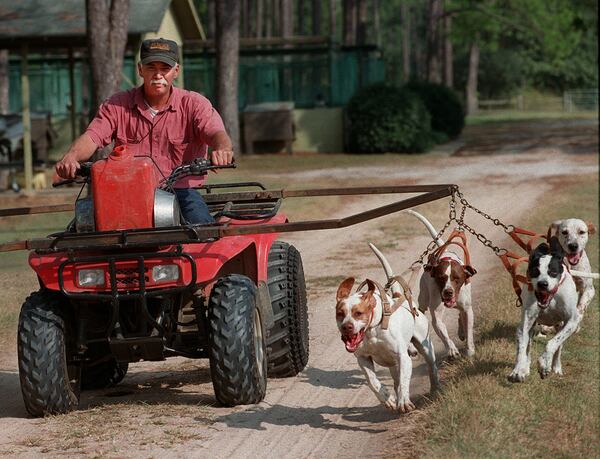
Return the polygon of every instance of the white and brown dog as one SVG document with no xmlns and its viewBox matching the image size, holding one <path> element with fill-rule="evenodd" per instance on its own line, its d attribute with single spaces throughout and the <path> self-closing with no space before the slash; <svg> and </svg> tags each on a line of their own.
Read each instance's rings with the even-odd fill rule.
<svg viewBox="0 0 600 459">
<path fill-rule="evenodd" d="M 590 234 L 594 234 L 596 230 L 595 226 L 591 223 L 587 223 L 582 220 L 574 218 L 554 221 L 550 228 L 550 232 L 557 238 L 564 252 L 570 268 L 575 273 L 583 273 L 583 276 L 578 275 L 574 276 L 575 282 L 579 296 L 577 307 L 582 316 L 593 299 L 595 295 L 595 290 L 593 285 L 592 276 L 586 276 L 592 272 L 589 259 L 585 250 L 588 240 Z"/>
<path fill-rule="evenodd" d="M 521 321 L 517 331 L 517 351 L 516 364 L 508 379 L 512 382 L 523 382 L 530 372 L 530 358 L 531 342 L 535 323 L 552 327 L 559 326 L 559 332 L 547 342 L 545 350 L 539 359 L 539 373 L 542 378 L 548 376 L 551 371 L 562 376 L 561 357 L 562 345 L 568 337 L 576 331 L 582 316 L 577 307 L 578 296 L 575 283 L 564 262 L 565 254 L 556 237 L 552 237 L 549 245 L 545 243 L 541 244 L 530 254 L 527 273 L 531 283 L 531 289 L 525 287 L 521 293 L 522 307 Z"/>
<path fill-rule="evenodd" d="M 458 335 L 463 342 L 466 338 L 466 350 L 467 356 L 473 356 L 475 352 L 473 333 L 474 316 L 472 307 L 470 278 L 476 273 L 475 269 L 454 252 L 446 250 L 438 257 L 430 259 L 421 278 L 420 285 L 419 304 L 422 311 L 430 310 L 433 327 L 445 346 L 449 359 L 454 359 L 460 356 L 458 348 L 450 337 L 443 319 L 446 309 L 455 308 L 459 309 L 458 326 Z M 443 246 L 444 242 L 437 238 L 437 232 L 429 221 L 421 214 L 411 210 L 405 211 L 414 216 L 423 223 L 439 247 Z"/>
<path fill-rule="evenodd" d="M 411 344 L 423 355 L 428 366 L 431 390 L 435 391 L 439 386 L 439 381 L 433 346 L 429 333 L 429 323 L 425 315 L 412 310 L 407 299 L 403 296 L 398 285 L 392 285 L 393 296 L 387 293 L 370 280 L 366 280 L 367 290 L 351 292 L 356 279 L 350 276 L 339 285 L 336 297 L 336 322 L 347 351 L 354 353 L 358 363 L 366 378 L 368 385 L 382 404 L 388 409 L 405 413 L 413 410 L 416 406 L 410 401 L 409 391 L 412 368 L 412 362 L 407 350 Z M 375 363 L 388 368 L 394 382 L 394 393 L 390 393 L 381 383 L 377 377 L 374 366 Z M 383 265 L 389 280 L 393 277 L 389 264 L 380 252 L 375 251 Z M 384 304 L 394 304 L 394 297 L 397 297 L 397 309 L 390 315 L 384 315 Z"/>
</svg>

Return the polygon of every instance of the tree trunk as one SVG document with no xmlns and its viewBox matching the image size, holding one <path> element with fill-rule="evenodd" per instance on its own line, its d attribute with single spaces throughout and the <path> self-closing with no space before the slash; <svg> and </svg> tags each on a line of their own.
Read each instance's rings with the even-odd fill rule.
<svg viewBox="0 0 600 459">
<path fill-rule="evenodd" d="M 335 40 L 336 32 L 336 28 L 337 10 L 336 5 L 338 0 L 329 0 L 329 15 L 330 13 L 329 22 L 329 30 L 330 36 L 332 40 Z"/>
<path fill-rule="evenodd" d="M 241 25 L 242 31 L 242 37 L 250 37 L 250 28 L 249 5 L 249 0 L 242 0 L 242 8 L 241 15 L 242 27 Z"/>
<path fill-rule="evenodd" d="M 352 46 L 356 44 L 356 16 L 357 18 L 356 9 L 357 9 L 356 0 L 344 0 L 343 5 L 343 44 L 346 46 Z"/>
<path fill-rule="evenodd" d="M 292 0 L 281 0 L 280 11 L 281 21 L 280 19 L 281 29 L 281 37 L 291 37 L 293 34 L 293 9 Z"/>
<path fill-rule="evenodd" d="M 452 19 L 450 15 L 449 15 L 444 18 L 444 84 L 452 89 L 453 85 L 453 48 L 451 38 L 450 36 L 451 32 Z"/>
<path fill-rule="evenodd" d="M 321 0 L 312 0 L 312 33 L 314 36 L 318 36 L 322 34 L 322 27 L 321 23 L 322 21 L 322 9 Z"/>
<path fill-rule="evenodd" d="M 468 77 L 466 90 L 467 106 L 467 115 L 474 115 L 478 110 L 478 76 L 479 56 L 480 52 L 477 40 L 470 45 L 469 62 Z"/>
<path fill-rule="evenodd" d="M 264 5 L 263 0 L 256 0 L 256 8 L 255 12 L 256 24 L 256 38 L 261 38 L 263 35 L 263 25 L 264 9 Z"/>
<path fill-rule="evenodd" d="M 409 81 L 410 77 L 411 62 L 410 47 L 411 28 L 410 7 L 407 0 L 402 0 L 401 6 L 402 36 L 402 63 L 403 69 L 402 78 L 403 82 Z"/>
<path fill-rule="evenodd" d="M 119 90 L 121 79 L 124 53 L 127 40 L 129 5 L 129 0 L 111 0 L 110 2 L 102 1 L 86 0 L 86 21 L 92 71 L 92 78 L 94 90 L 94 102 L 93 113 L 104 100 Z"/>
<path fill-rule="evenodd" d="M 207 0 L 207 39 L 215 39 L 216 17 L 215 4 L 215 0 Z"/>
<path fill-rule="evenodd" d="M 440 50 L 440 29 L 439 24 L 442 11 L 442 0 L 429 0 L 427 28 L 427 77 L 428 81 L 436 83 L 441 83 L 442 79 L 441 71 Z"/>
<path fill-rule="evenodd" d="M 274 2 L 279 0 L 265 0 L 266 4 L 265 9 L 265 37 L 270 38 L 273 36 L 274 6 Z"/>
<path fill-rule="evenodd" d="M 368 19 L 367 8 L 367 0 L 358 0 L 357 16 L 357 20 L 356 41 L 358 45 L 365 45 L 367 41 L 367 23 Z"/>
<path fill-rule="evenodd" d="M 281 27 L 280 4 L 280 0 L 272 0 L 272 14 L 273 28 L 272 33 L 274 37 L 281 36 Z"/>
<path fill-rule="evenodd" d="M 380 9 L 380 4 L 379 0 L 374 0 L 373 4 L 374 26 L 374 30 L 375 40 L 377 47 L 381 47 L 381 32 Z"/>
<path fill-rule="evenodd" d="M 0 114 L 7 114 L 9 111 L 9 69 L 8 50 L 0 50 Z"/>
<path fill-rule="evenodd" d="M 218 0 L 216 7 L 216 53 L 217 57 L 216 80 L 215 84 L 217 100 L 217 109 L 221 116 L 227 131 L 232 141 L 236 153 L 240 153 L 240 137 L 238 107 L 238 75 L 239 53 L 240 5 L 239 0 Z"/>
<path fill-rule="evenodd" d="M 297 15 L 296 13 L 297 21 L 297 30 L 296 34 L 299 35 L 304 35 L 305 33 L 305 22 L 306 24 L 304 11 L 305 9 L 305 4 L 304 0 L 298 0 L 297 5 Z"/>
</svg>

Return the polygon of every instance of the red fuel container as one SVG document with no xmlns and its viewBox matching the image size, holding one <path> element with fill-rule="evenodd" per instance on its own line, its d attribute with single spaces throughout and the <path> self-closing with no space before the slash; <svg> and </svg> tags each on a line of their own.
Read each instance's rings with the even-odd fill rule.
<svg viewBox="0 0 600 459">
<path fill-rule="evenodd" d="M 153 227 L 154 197 L 158 181 L 158 173 L 151 159 L 146 157 L 137 157 L 127 150 L 127 146 L 120 146 L 115 148 L 108 158 L 96 162 L 92 165 L 91 172 L 92 194 L 96 231 L 120 230 Z"/>
</svg>

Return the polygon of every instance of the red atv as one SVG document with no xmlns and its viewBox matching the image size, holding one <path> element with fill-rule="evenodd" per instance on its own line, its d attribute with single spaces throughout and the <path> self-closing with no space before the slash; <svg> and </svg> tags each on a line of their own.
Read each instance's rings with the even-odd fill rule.
<svg viewBox="0 0 600 459">
<path fill-rule="evenodd" d="M 213 194 L 214 187 L 203 186 L 208 205 L 218 223 L 206 225 L 182 224 L 177 202 L 172 190 L 173 183 L 184 176 L 205 174 L 216 167 L 202 159 L 176 169 L 169 178 L 161 178 L 152 158 L 129 155 L 125 148 L 118 148 L 106 159 L 81 165 L 89 195 L 76 199 L 75 217 L 64 232 L 51 235 L 28 258 L 38 276 L 40 290 L 30 295 L 21 308 L 18 335 L 18 361 L 23 398 L 28 412 L 35 416 L 68 412 L 78 407 L 80 390 L 103 388 L 119 383 L 125 376 L 130 362 L 163 360 L 170 355 L 209 359 L 216 400 L 227 406 L 260 402 L 265 397 L 267 378 L 293 376 L 304 369 L 309 355 L 308 316 L 303 268 L 300 253 L 291 245 L 276 240 L 278 234 L 271 229 L 257 235 L 256 226 L 286 224 L 286 216 L 278 212 L 282 199 L 259 190 L 252 199 L 252 192 Z M 258 183 L 217 185 L 221 188 L 245 187 L 265 189 Z"/>
</svg>

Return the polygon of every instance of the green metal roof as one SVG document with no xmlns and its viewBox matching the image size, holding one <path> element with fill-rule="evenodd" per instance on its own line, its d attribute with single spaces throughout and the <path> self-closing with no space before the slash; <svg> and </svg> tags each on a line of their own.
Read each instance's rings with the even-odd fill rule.
<svg viewBox="0 0 600 459">
<path fill-rule="evenodd" d="M 77 37 L 86 36 L 85 0 L 0 0 L 0 45 L 3 40 L 7 41 L 29 39 L 47 39 L 51 45 L 53 38 Z M 171 0 L 130 0 L 128 34 L 140 34 L 148 32 L 157 32 Z"/>
</svg>

